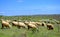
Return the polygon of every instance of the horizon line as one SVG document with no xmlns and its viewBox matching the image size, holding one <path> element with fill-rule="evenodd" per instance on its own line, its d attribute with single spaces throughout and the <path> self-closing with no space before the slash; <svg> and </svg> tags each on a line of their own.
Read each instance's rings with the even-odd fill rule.
<svg viewBox="0 0 60 37">
<path fill-rule="evenodd" d="M 34 14 L 32 15 L 0 15 L 1 16 L 30 16 L 41 15 L 60 15 L 60 14 Z"/>
</svg>

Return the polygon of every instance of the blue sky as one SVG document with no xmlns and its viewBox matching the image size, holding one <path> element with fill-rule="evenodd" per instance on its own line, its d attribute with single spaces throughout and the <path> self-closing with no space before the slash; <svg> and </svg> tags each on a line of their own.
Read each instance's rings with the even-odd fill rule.
<svg viewBox="0 0 60 37">
<path fill-rule="evenodd" d="M 0 0 L 0 15 L 9 15 L 7 16 L 16 15 L 30 15 L 43 14 L 60 14 L 60 0 Z"/>
</svg>

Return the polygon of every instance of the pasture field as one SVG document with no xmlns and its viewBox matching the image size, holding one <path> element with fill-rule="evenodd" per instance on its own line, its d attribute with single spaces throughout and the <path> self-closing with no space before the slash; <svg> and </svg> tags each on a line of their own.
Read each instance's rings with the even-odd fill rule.
<svg viewBox="0 0 60 37">
<path fill-rule="evenodd" d="M 10 29 L 1 29 L 1 20 L 0 22 L 0 37 L 60 37 L 60 24 L 55 23 L 57 22 L 53 22 L 54 24 L 54 30 L 47 30 L 47 28 L 43 26 L 41 26 L 39 27 L 39 31 L 36 31 L 34 32 L 30 30 L 32 29 L 28 30 L 24 28 L 22 28 L 18 29 L 17 27 L 13 27 Z M 35 16 L 3 16 L 1 17 L 0 15 L 0 20 L 2 18 L 6 20 L 6 19 L 13 20 L 13 19 L 20 20 L 25 21 L 23 20 L 34 21 L 38 21 L 44 19 L 44 20 L 47 19 L 54 21 L 54 20 L 51 19 L 55 19 L 59 21 L 60 21 L 60 15 L 51 15 L 47 16 L 49 15 L 43 16 L 44 15 L 41 16 L 37 15 Z"/>
</svg>

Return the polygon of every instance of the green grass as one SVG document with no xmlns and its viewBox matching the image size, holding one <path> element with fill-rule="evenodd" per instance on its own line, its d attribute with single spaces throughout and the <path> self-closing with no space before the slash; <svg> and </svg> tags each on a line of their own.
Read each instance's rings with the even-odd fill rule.
<svg viewBox="0 0 60 37">
<path fill-rule="evenodd" d="M 1 29 L 1 20 L 0 22 L 0 37 L 26 37 L 24 36 L 29 37 L 60 37 L 60 24 L 58 25 L 59 24 L 54 24 L 54 30 L 47 30 L 47 28 L 45 27 L 40 26 L 39 28 L 39 32 L 36 31 L 34 34 L 31 30 L 23 29 L 25 28 L 18 29 L 17 27 L 13 27 L 10 29 Z M 30 17 L 26 16 L 28 17 L 24 16 L 19 17 L 20 20 L 29 20 L 34 21 L 38 21 L 42 19 L 48 19 L 48 18 L 49 17 L 45 17 L 43 18 L 38 16 L 34 17 L 33 15 L 33 17 L 29 16 Z M 9 17 L 5 16 L 4 19 L 8 19 L 13 20 L 13 18 L 18 20 L 18 17 L 14 16 L 16 17 L 13 16 Z M 49 18 L 49 19 L 53 19 L 54 18 Z"/>
<path fill-rule="evenodd" d="M 60 37 L 60 30 L 58 33 L 58 28 L 57 27 L 53 30 L 47 30 L 45 27 L 41 27 L 39 28 L 39 32 L 37 32 L 33 33 L 31 30 L 23 29 L 25 28 L 18 29 L 15 27 L 11 28 L 13 29 L 0 29 L 0 37 L 20 37 L 24 36 L 31 37 Z"/>
</svg>

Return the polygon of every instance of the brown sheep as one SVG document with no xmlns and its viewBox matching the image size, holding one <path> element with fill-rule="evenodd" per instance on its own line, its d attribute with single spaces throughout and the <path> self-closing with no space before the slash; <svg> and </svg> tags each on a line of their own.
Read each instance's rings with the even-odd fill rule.
<svg viewBox="0 0 60 37">
<path fill-rule="evenodd" d="M 12 26 L 7 22 L 2 19 L 1 20 L 2 24 L 2 28 L 6 27 L 7 28 L 11 28 Z"/>
<path fill-rule="evenodd" d="M 54 28 L 52 24 L 47 24 L 47 29 L 49 30 L 53 30 Z"/>
</svg>

